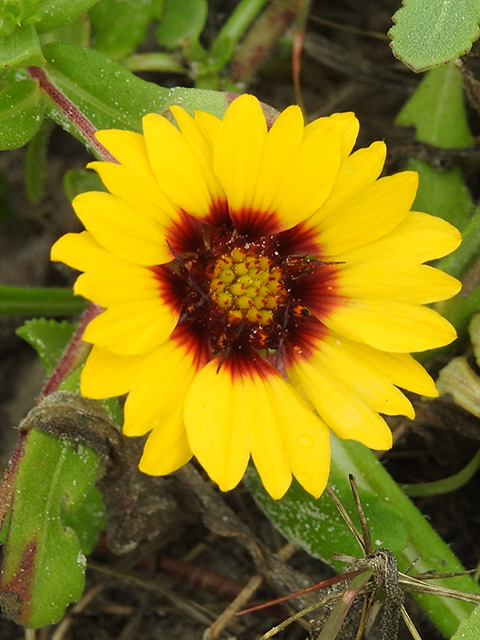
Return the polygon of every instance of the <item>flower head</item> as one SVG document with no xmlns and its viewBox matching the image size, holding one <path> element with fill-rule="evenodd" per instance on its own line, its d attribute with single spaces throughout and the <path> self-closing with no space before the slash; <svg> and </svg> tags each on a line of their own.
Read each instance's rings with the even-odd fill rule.
<svg viewBox="0 0 480 640">
<path fill-rule="evenodd" d="M 351 154 L 358 130 L 357 120 L 351 112 L 320 119 L 305 127 L 299 107 L 288 107 L 269 129 L 257 98 L 245 94 L 232 102 L 222 120 L 200 110 L 192 117 L 179 106 L 170 108 L 178 125 L 155 113 L 143 118 L 144 134 L 115 130 L 101 131 L 96 136 L 119 163 L 93 162 L 88 166 L 97 171 L 108 191 L 79 194 L 72 205 L 87 231 L 62 237 L 53 247 L 52 257 L 84 272 L 76 280 L 75 291 L 106 309 L 88 325 L 83 339 L 94 344 L 82 374 L 81 392 L 92 399 L 126 394 L 124 433 L 139 437 L 150 432 L 139 467 L 146 473 L 159 476 L 177 470 L 194 455 L 222 490 L 232 489 L 241 480 L 251 455 L 267 491 L 276 499 L 286 493 L 293 475 L 315 497 L 323 492 L 329 473 L 330 429 L 342 438 L 355 439 L 376 450 L 391 447 L 391 432 L 380 414 L 414 416 L 412 405 L 398 387 L 426 395 L 437 395 L 432 379 L 408 353 L 446 345 L 456 337 L 452 325 L 424 304 L 446 299 L 459 291 L 458 281 L 422 262 L 443 256 L 457 247 L 461 236 L 452 226 L 437 217 L 410 211 L 417 187 L 417 174 L 408 172 L 378 179 L 385 160 L 385 145 L 379 142 Z"/>
</svg>

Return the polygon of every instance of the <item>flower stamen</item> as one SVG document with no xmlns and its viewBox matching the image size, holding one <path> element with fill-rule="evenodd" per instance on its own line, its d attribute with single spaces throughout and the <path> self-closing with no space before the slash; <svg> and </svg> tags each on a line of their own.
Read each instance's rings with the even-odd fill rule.
<svg viewBox="0 0 480 640">
<path fill-rule="evenodd" d="M 272 323 L 274 310 L 282 303 L 287 293 L 283 284 L 283 272 L 278 266 L 273 266 L 270 258 L 264 255 L 252 255 L 244 248 L 235 248 L 229 253 L 223 255 L 215 261 L 209 287 L 211 298 L 221 310 L 225 312 L 229 322 L 235 322 L 243 320 L 253 324 L 266 325 Z"/>
</svg>

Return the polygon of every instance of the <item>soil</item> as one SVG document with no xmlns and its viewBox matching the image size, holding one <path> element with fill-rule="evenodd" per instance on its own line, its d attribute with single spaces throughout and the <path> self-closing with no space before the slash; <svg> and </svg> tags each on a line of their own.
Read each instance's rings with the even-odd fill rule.
<svg viewBox="0 0 480 640">
<path fill-rule="evenodd" d="M 92 556 L 84 599 L 68 613 L 62 625 L 29 632 L 7 620 L 0 620 L 0 640 L 130 640 L 198 640 L 238 592 L 260 569 L 239 536 L 213 534 L 180 477 L 174 488 L 175 503 L 164 531 L 128 554 L 116 556 L 101 543 Z M 303 103 L 309 119 L 339 111 L 355 111 L 361 123 L 358 147 L 383 138 L 390 150 L 386 173 L 405 167 L 414 131 L 396 126 L 394 119 L 420 80 L 392 56 L 386 35 L 399 4 L 398 0 L 343 0 L 333 3 L 314 0 L 307 29 L 301 79 Z M 45 195 L 38 204 L 32 204 L 25 194 L 23 179 L 24 150 L 4 152 L 0 157 L 0 173 L 5 184 L 11 216 L 2 223 L 0 238 L 0 284 L 19 286 L 68 286 L 73 277 L 69 270 L 49 263 L 49 250 L 54 240 L 66 232 L 80 229 L 61 186 L 65 170 L 84 167 L 89 158 L 81 144 L 56 128 L 49 147 L 48 176 Z M 383 457 L 387 468 L 399 483 L 432 481 L 449 476 L 465 466 L 479 446 L 480 421 L 442 399 L 426 402 L 416 399 L 417 420 L 392 420 L 396 446 Z M 25 318 L 4 316 L 0 318 L 0 463 L 5 468 L 18 436 L 14 428 L 31 407 L 44 382 L 44 371 L 32 349 L 14 334 Z M 466 485 L 449 494 L 415 500 L 420 509 L 467 567 L 477 566 L 480 550 L 478 497 L 480 477 L 477 473 Z M 279 110 L 296 101 L 288 59 L 277 49 L 258 71 L 247 90 Z M 217 500 L 231 508 L 237 519 L 274 554 L 286 543 L 256 507 L 246 489 L 241 487 L 227 495 L 217 494 Z M 294 588 L 332 576 L 332 570 L 298 550 L 282 568 Z M 253 640 L 279 621 L 275 616 L 262 612 L 233 620 L 219 637 Z M 428 622 L 413 601 L 406 604 L 424 640 L 440 640 L 443 636 Z M 465 168 L 474 198 L 479 196 L 478 167 L 471 160 Z M 308 638 L 308 630 L 294 623 L 277 637 L 292 640 Z M 255 594 L 254 601 L 263 602 L 280 595 L 274 586 L 266 585 Z M 163 83 L 189 84 L 188 78 L 167 78 L 149 75 L 147 79 Z M 469 112 L 474 136 L 479 134 L 478 114 L 471 108 Z M 431 364 L 434 373 L 446 362 L 440 358 Z M 229 4 L 216 1 L 219 17 Z M 470 355 L 468 345 L 459 345 L 457 352 Z M 405 628 L 400 629 L 400 638 L 409 637 Z M 350 639 L 346 629 L 339 638 Z M 185 500 L 190 516 L 185 518 Z M 435 161 L 436 150 L 428 150 Z"/>
</svg>

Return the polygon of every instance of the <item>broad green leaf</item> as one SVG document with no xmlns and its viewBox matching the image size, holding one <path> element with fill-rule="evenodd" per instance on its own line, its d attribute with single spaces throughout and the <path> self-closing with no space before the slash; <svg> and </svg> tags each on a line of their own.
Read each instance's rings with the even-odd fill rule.
<svg viewBox="0 0 480 640">
<path fill-rule="evenodd" d="M 407 169 L 417 171 L 420 177 L 419 186 L 413 208 L 418 211 L 422 211 L 445 219 L 462 231 L 468 224 L 471 219 L 474 205 L 468 189 L 464 182 L 460 170 L 440 171 L 420 159 L 412 159 L 409 163 Z"/>
<path fill-rule="evenodd" d="M 403 126 L 414 126 L 416 130 L 416 139 L 421 142 L 444 148 L 464 148 L 473 146 L 473 140 L 468 127 L 463 95 L 462 78 L 461 73 L 453 64 L 430 70 L 397 117 L 396 123 Z M 412 159 L 407 168 L 419 172 L 419 188 L 414 206 L 418 210 L 437 215 L 463 230 L 470 220 L 473 210 L 473 203 L 468 190 L 463 180 L 460 170 L 440 171 L 420 159 Z"/>
<path fill-rule="evenodd" d="M 165 109 L 168 90 L 137 78 L 118 63 L 111 60 L 101 52 L 87 49 L 69 43 L 52 43 L 44 47 L 44 53 L 47 60 L 47 72 L 51 80 L 84 114 L 98 129 L 113 128 L 128 129 L 141 132 L 141 119 L 143 115 L 152 112 L 162 113 Z M 56 117 L 67 130 L 73 131 L 73 125 L 54 107 Z"/>
<path fill-rule="evenodd" d="M 187 49 L 197 42 L 206 22 L 208 10 L 208 5 L 206 0 L 183 0 L 181 3 L 176 0 L 166 0 L 165 6 L 161 21 L 157 29 L 156 35 L 160 45 L 172 49 L 178 48 Z"/>
<path fill-rule="evenodd" d="M 45 108 L 45 95 L 34 80 L 22 80 L 7 87 L 0 92 L 0 149 L 13 149 L 18 148 L 29 142 L 39 129 Z"/>
<path fill-rule="evenodd" d="M 44 0 L 39 6 L 36 13 L 40 19 L 36 26 L 38 33 L 46 33 L 58 28 L 70 22 L 75 18 L 86 11 L 95 4 L 99 0 Z"/>
<path fill-rule="evenodd" d="M 37 7 L 42 0 L 8 0 L 1 3 L 0 8 L 0 36 L 8 36 L 18 27 L 38 22 L 39 18 L 36 14 Z"/>
<path fill-rule="evenodd" d="M 101 51 L 114 59 L 120 59 L 134 52 L 138 45 L 144 41 L 149 24 L 152 20 L 160 18 L 165 0 L 143 0 L 140 7 L 137 0 L 100 0 L 89 12 L 93 30 L 95 48 Z M 184 6 L 182 1 L 178 6 Z"/>
<path fill-rule="evenodd" d="M 393 17 L 394 26 L 390 29 L 389 34 L 392 39 L 392 48 L 394 55 L 415 72 L 427 70 L 444 63 L 450 62 L 469 51 L 473 43 L 479 37 L 480 5 L 477 0 L 405 0 L 402 8 L 397 11 Z"/>
<path fill-rule="evenodd" d="M 0 286 L 0 315 L 35 315 L 64 316 L 79 313 L 85 309 L 86 301 L 82 298 L 74 295 L 71 289 L 65 288 L 29 288 Z"/>
<path fill-rule="evenodd" d="M 437 262 L 436 266 L 454 277 L 461 278 L 467 271 L 480 254 L 480 207 L 477 207 L 467 226 L 462 229 L 462 243 L 459 248 L 449 255 Z"/>
<path fill-rule="evenodd" d="M 473 611 L 470 616 L 461 622 L 456 633 L 452 636 L 451 640 L 478 640 L 480 637 L 480 606 L 477 606 Z"/>
<path fill-rule="evenodd" d="M 164 113 L 170 104 L 180 104 L 188 110 L 199 109 L 223 114 L 231 98 L 232 94 L 203 90 L 177 88 L 170 90 L 142 80 L 130 73 L 118 63 L 109 59 L 101 52 L 85 49 L 71 44 L 58 43 L 45 46 L 44 52 L 48 61 L 47 72 L 52 81 L 89 119 L 98 129 L 113 128 L 127 129 L 142 132 L 142 116 L 150 112 Z M 74 125 L 52 104 L 50 114 L 66 129 L 75 134 Z"/>
<path fill-rule="evenodd" d="M 104 514 L 105 509 L 101 493 L 97 488 L 92 486 L 86 495 L 79 509 L 72 513 L 64 513 L 62 516 L 62 521 L 64 525 L 74 530 L 76 534 L 83 554 L 88 555 L 93 551 L 98 542 L 100 533 L 105 530 L 106 524 Z"/>
<path fill-rule="evenodd" d="M 71 602 L 80 599 L 84 586 L 85 560 L 76 533 L 62 522 L 62 513 L 72 514 L 79 509 L 96 479 L 98 472 L 98 456 L 92 449 L 81 444 L 58 439 L 37 429 L 31 429 L 27 436 L 23 455 L 16 474 L 14 499 L 5 548 L 2 576 L 0 582 L 0 600 L 5 614 L 22 625 L 36 628 L 57 622 L 62 617 L 65 607 Z"/>
<path fill-rule="evenodd" d="M 19 69 L 6 68 L 2 68 L 0 71 L 0 91 L 21 80 L 26 79 L 31 80 L 30 76 L 25 70 Z"/>
<path fill-rule="evenodd" d="M 65 348 L 72 337 L 76 326 L 66 321 L 59 322 L 42 318 L 27 321 L 17 330 L 17 334 L 31 345 L 37 352 L 46 370 L 47 376 L 51 375 Z"/>
<path fill-rule="evenodd" d="M 34 25 L 28 25 L 16 26 L 8 36 L 0 37 L 0 68 L 23 68 L 29 66 L 38 66 L 43 67 L 45 63 L 41 50 L 37 32 Z"/>
<path fill-rule="evenodd" d="M 421 556 L 415 566 L 416 573 L 434 569 L 443 572 L 454 572 L 463 570 L 458 560 L 401 490 L 372 452 L 358 443 L 332 437 L 332 460 L 330 483 L 353 519 L 358 522 L 349 492 L 348 474 L 353 474 L 356 478 L 361 499 L 372 534 L 372 545 L 389 548 L 396 554 L 400 572 L 421 552 Z M 254 470 L 250 468 L 246 477 L 246 482 L 258 503 L 275 525 L 287 538 L 313 555 L 330 563 L 333 553 L 344 553 L 360 557 L 361 553 L 346 525 L 332 508 L 326 495 L 316 500 L 295 483 L 281 500 L 275 501 L 268 496 Z M 473 606 L 459 601 L 433 598 L 424 594 L 415 596 L 422 607 L 442 632 L 450 637 L 457 627 L 460 620 L 470 613 Z M 467 575 L 443 582 L 438 581 L 445 586 L 474 593 L 480 593 L 479 585 Z"/>
<path fill-rule="evenodd" d="M 445 148 L 458 148 L 471 147 L 474 143 L 468 127 L 464 103 L 462 77 L 461 73 L 453 63 L 433 70 L 427 73 L 419 86 L 403 108 L 396 120 L 396 124 L 403 126 L 414 126 L 416 130 L 416 139 L 421 142 Z"/>
<path fill-rule="evenodd" d="M 86 18 L 85 14 L 81 14 L 70 22 L 61 26 L 57 29 L 55 29 L 46 33 L 40 34 L 40 41 L 43 49 L 46 44 L 58 42 L 66 42 L 75 44 L 86 47 L 90 47 L 91 29 L 90 21 Z"/>
<path fill-rule="evenodd" d="M 188 112 L 193 115 L 194 110 L 202 110 L 210 113 L 220 118 L 222 118 L 229 104 L 236 96 L 235 94 L 205 89 L 194 89 L 179 87 L 175 87 L 168 92 L 167 101 L 167 105 L 180 105 Z"/>
</svg>

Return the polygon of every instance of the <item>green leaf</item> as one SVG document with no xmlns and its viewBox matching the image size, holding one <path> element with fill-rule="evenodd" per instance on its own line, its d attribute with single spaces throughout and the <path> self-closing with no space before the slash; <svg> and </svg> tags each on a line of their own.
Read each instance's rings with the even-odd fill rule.
<svg viewBox="0 0 480 640">
<path fill-rule="evenodd" d="M 462 74 L 453 63 L 433 70 L 427 73 L 413 95 L 403 108 L 396 120 L 396 124 L 403 126 L 416 126 L 416 140 L 444 148 L 461 148 L 473 146 L 474 142 L 468 127 L 463 96 L 463 85 Z"/>
<path fill-rule="evenodd" d="M 456 633 L 452 636 L 451 640 L 478 640 L 480 637 L 480 606 L 477 606 L 473 611 L 470 616 L 461 622 Z"/>
<path fill-rule="evenodd" d="M 181 106 L 188 112 L 193 115 L 194 110 L 202 110 L 210 113 L 220 118 L 222 118 L 230 102 L 236 97 L 234 94 L 205 89 L 194 89 L 179 87 L 175 87 L 169 91 L 167 98 L 167 104 L 172 105 L 177 104 Z"/>
<path fill-rule="evenodd" d="M 0 315 L 56 315 L 64 316 L 79 313 L 85 309 L 86 302 L 82 297 L 74 295 L 71 289 L 65 288 L 29 288 L 0 286 Z"/>
<path fill-rule="evenodd" d="M 51 80 L 84 114 L 98 129 L 115 128 L 141 131 L 141 120 L 143 115 L 153 112 L 161 113 L 165 110 L 168 90 L 136 77 L 117 62 L 111 60 L 101 52 L 87 49 L 68 43 L 52 43 L 44 47 L 44 53 L 47 60 L 47 72 Z M 52 106 L 53 116 L 68 130 L 73 131 L 72 125 L 58 109 Z"/>
<path fill-rule="evenodd" d="M 0 600 L 5 614 L 22 625 L 37 628 L 57 622 L 62 616 L 65 608 L 69 603 L 80 599 L 84 586 L 85 559 L 74 531 L 62 523 L 62 514 L 72 514 L 79 509 L 94 483 L 98 473 L 98 456 L 92 449 L 81 444 L 60 440 L 35 428 L 28 432 L 23 456 L 19 465 L 15 481 L 14 500 L 7 537 L 0 587 Z"/>
<path fill-rule="evenodd" d="M 34 80 L 21 80 L 16 83 L 7 87 L 0 92 L 0 149 L 13 149 L 21 147 L 32 139 L 40 127 L 45 107 L 45 95 Z"/>
<path fill-rule="evenodd" d="M 266 4 L 266 0 L 242 0 L 236 4 L 235 8 L 230 16 L 219 32 L 213 44 L 209 53 L 208 69 L 213 70 L 217 70 L 223 67 L 229 60 L 233 52 L 235 45 L 244 37 L 247 30 L 252 23 Z"/>
<path fill-rule="evenodd" d="M 90 47 L 91 28 L 90 21 L 86 18 L 85 14 L 81 14 L 72 21 L 59 27 L 59 28 L 40 35 L 40 40 L 42 48 L 47 44 L 57 42 L 66 42 L 75 44 L 86 47 Z"/>
<path fill-rule="evenodd" d="M 0 38 L 0 68 L 23 68 L 29 66 L 36 66 L 43 67 L 45 63 L 40 47 L 37 31 L 33 25 L 29 24 L 28 25 L 18 26 L 7 36 Z"/>
<path fill-rule="evenodd" d="M 91 487 L 78 510 L 72 513 L 64 513 L 62 516 L 62 521 L 64 525 L 74 530 L 76 534 L 83 554 L 87 555 L 91 553 L 97 544 L 100 533 L 105 530 L 106 524 L 104 514 L 105 509 L 101 493 L 96 487 Z"/>
<path fill-rule="evenodd" d="M 416 130 L 416 139 L 422 142 L 444 148 L 464 148 L 473 146 L 473 140 L 468 127 L 463 95 L 462 75 L 453 63 L 428 72 L 410 99 L 397 117 L 396 123 L 402 126 L 414 126 Z M 414 206 L 417 210 L 424 211 L 443 218 L 462 230 L 467 226 L 473 211 L 473 203 L 460 171 L 456 169 L 448 171 L 440 171 L 420 159 L 412 159 L 407 168 L 419 172 L 419 187 Z"/>
<path fill-rule="evenodd" d="M 134 52 L 138 45 L 144 41 L 148 27 L 151 21 L 160 17 L 163 8 L 164 0 L 143 0 L 140 9 L 138 1 L 132 0 L 100 0 L 89 12 L 93 30 L 95 48 L 115 59 L 120 59 Z M 178 5 L 183 6 L 183 2 Z"/>
<path fill-rule="evenodd" d="M 67 197 L 71 200 L 79 194 L 89 191 L 107 191 L 98 174 L 91 170 L 83 169 L 70 169 L 65 174 L 63 184 Z"/>
<path fill-rule="evenodd" d="M 454 252 L 437 262 L 436 266 L 454 277 L 461 278 L 467 271 L 480 254 L 480 207 L 477 207 L 467 226 L 462 229 L 462 244 Z"/>
<path fill-rule="evenodd" d="M 39 18 L 36 14 L 37 8 L 41 0 L 5 0 L 0 7 L 0 36 L 8 36 L 19 26 L 23 26 L 37 22 Z"/>
<path fill-rule="evenodd" d="M 47 376 L 50 376 L 62 355 L 65 348 L 71 339 L 75 330 L 75 326 L 67 321 L 59 322 L 42 318 L 27 321 L 21 327 L 17 329 L 17 334 L 31 345 L 37 352 L 46 370 Z"/>
<path fill-rule="evenodd" d="M 419 175 L 419 186 L 413 208 L 417 211 L 422 211 L 443 218 L 455 226 L 461 231 L 465 229 L 471 219 L 474 205 L 468 189 L 463 180 L 460 170 L 440 171 L 420 159 L 412 159 L 409 163 L 407 169 L 417 171 Z"/>
<path fill-rule="evenodd" d="M 389 34 L 392 39 L 392 49 L 394 54 L 415 72 L 423 71 L 444 63 L 450 62 L 469 51 L 473 43 L 479 36 L 480 4 L 475 0 L 404 0 L 404 6 L 396 12 L 393 18 L 394 26 L 390 29 Z"/>
<path fill-rule="evenodd" d="M 46 33 L 58 28 L 72 21 L 72 20 L 92 7 L 99 0 L 43 0 L 37 10 L 37 14 L 39 21 L 36 26 L 38 33 Z"/>
<path fill-rule="evenodd" d="M 205 25 L 208 11 L 208 5 L 206 0 L 183 0 L 181 3 L 176 0 L 166 0 L 163 16 L 156 32 L 156 36 L 160 45 L 172 49 L 180 48 L 187 49 L 196 43 Z"/>
<path fill-rule="evenodd" d="M 417 572 L 435 569 L 445 572 L 454 572 L 463 570 L 458 560 L 396 484 L 373 453 L 361 444 L 332 437 L 332 460 L 330 483 L 354 521 L 356 511 L 349 493 L 348 473 L 355 475 L 367 520 L 372 532 L 373 547 L 382 546 L 388 548 L 395 553 L 401 572 L 420 552 L 421 556 L 415 566 Z M 329 563 L 333 553 L 344 553 L 360 557 L 359 548 L 345 524 L 333 510 L 325 495 L 316 500 L 295 484 L 280 501 L 274 501 L 268 496 L 255 472 L 250 468 L 245 479 L 257 502 L 277 527 L 287 538 L 313 555 Z M 449 636 L 454 632 L 460 620 L 470 613 L 472 606 L 463 602 L 437 598 L 417 593 L 416 599 L 442 632 Z M 474 593 L 480 593 L 479 585 L 467 575 L 439 583 L 445 586 Z"/>
</svg>

